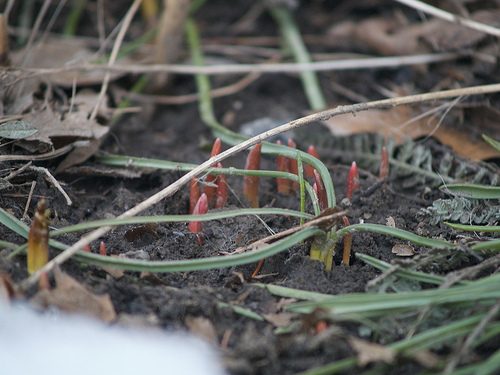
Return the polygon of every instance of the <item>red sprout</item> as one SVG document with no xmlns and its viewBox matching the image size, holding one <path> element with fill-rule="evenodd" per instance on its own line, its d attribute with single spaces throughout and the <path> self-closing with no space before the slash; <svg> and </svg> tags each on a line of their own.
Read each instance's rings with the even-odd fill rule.
<svg viewBox="0 0 500 375">
<path fill-rule="evenodd" d="M 201 188 L 197 179 L 193 178 L 192 180 L 191 178 L 190 193 L 190 206 L 189 213 L 192 214 L 197 203 L 201 195 Z"/>
<path fill-rule="evenodd" d="M 289 194 L 291 193 L 291 180 L 284 178 L 277 178 L 277 185 L 278 193 Z M 288 159 L 284 156 L 277 156 L 277 170 L 280 172 L 290 172 Z M 279 139 L 277 142 L 278 145 L 282 145 L 282 143 Z"/>
<path fill-rule="evenodd" d="M 91 249 L 89 244 L 85 245 L 82 249 L 83 251 L 91 253 Z"/>
<path fill-rule="evenodd" d="M 381 163 L 380 166 L 379 175 L 379 179 L 381 179 L 386 178 L 389 174 L 389 161 L 388 154 L 385 146 L 382 149 Z"/>
<path fill-rule="evenodd" d="M 206 178 L 206 184 L 207 184 L 204 189 L 205 194 L 206 193 L 208 202 L 211 203 L 215 196 L 216 192 L 216 187 L 212 185 L 214 185 L 217 178 L 217 176 L 215 175 L 208 175 Z M 221 152 L 221 142 L 220 138 L 217 138 L 214 143 L 211 154 L 211 158 L 217 155 Z M 211 166 L 216 168 L 216 165 Z"/>
<path fill-rule="evenodd" d="M 310 155 L 318 159 L 319 159 L 319 155 L 314 146 L 312 145 L 310 145 L 307 152 Z M 305 175 L 307 176 L 314 177 L 314 168 L 311 166 L 307 164 L 306 163 L 305 170 Z"/>
<path fill-rule="evenodd" d="M 207 197 L 205 193 L 203 193 L 200 197 L 193 211 L 193 215 L 197 215 L 206 214 L 208 211 L 208 202 Z M 200 235 L 200 233 L 202 229 L 202 222 L 200 221 L 191 221 L 189 225 L 189 230 L 197 235 L 200 245 L 204 244 L 203 243 L 202 238 Z"/>
<path fill-rule="evenodd" d="M 244 194 L 246 198 L 250 200 L 250 208 L 259 208 L 259 198 L 258 194 L 259 180 L 259 176 L 244 176 Z M 262 144 L 260 142 L 252 149 L 248 155 L 245 166 L 245 170 L 260 170 L 260 166 L 261 148 Z"/>
<path fill-rule="evenodd" d="M 225 204 L 227 200 L 227 182 L 226 175 L 220 174 L 219 174 L 216 181 L 217 185 L 216 194 L 215 208 L 222 208 Z M 218 162 L 217 166 L 218 168 L 222 168 L 222 164 Z"/>
<path fill-rule="evenodd" d="M 355 190 L 360 188 L 359 176 L 358 169 L 356 163 L 357 162 L 353 162 L 351 166 L 351 168 L 348 175 L 347 188 L 347 192 L 346 197 L 350 200 L 352 197 L 352 195 Z"/>
<path fill-rule="evenodd" d="M 290 172 L 296 175 L 298 175 L 298 165 L 297 160 L 293 159 L 294 158 L 289 158 L 288 160 L 289 164 L 289 168 Z M 288 147 L 295 149 L 296 149 L 296 145 L 294 141 L 292 139 L 288 139 Z M 295 181 L 292 181 L 292 189 L 296 189 L 299 188 L 299 183 Z"/>
<path fill-rule="evenodd" d="M 343 261 L 348 267 L 350 262 L 350 257 L 352 241 L 352 236 L 350 233 L 346 235 L 345 234 L 344 239 Z M 351 224 L 346 216 L 342 216 L 342 220 L 343 220 L 345 226 L 349 226 Z"/>
<path fill-rule="evenodd" d="M 320 210 L 321 211 L 325 210 L 328 206 L 327 194 L 319 172 L 315 169 L 313 169 L 314 179 L 315 177 L 316 194 L 318 198 L 318 202 Z"/>
<path fill-rule="evenodd" d="M 103 241 L 101 241 L 100 246 L 100 255 L 105 256 L 107 255 L 105 244 Z"/>
<path fill-rule="evenodd" d="M 258 274 L 264 262 L 265 258 L 264 258 L 260 260 L 256 268 L 252 274 L 251 277 L 252 279 L 256 277 Z"/>
</svg>

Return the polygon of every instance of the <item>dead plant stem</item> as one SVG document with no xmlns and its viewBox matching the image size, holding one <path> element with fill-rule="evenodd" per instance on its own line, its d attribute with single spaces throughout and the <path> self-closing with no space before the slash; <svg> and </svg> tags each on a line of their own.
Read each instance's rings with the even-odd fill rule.
<svg viewBox="0 0 500 375">
<path fill-rule="evenodd" d="M 498 37 L 500 37 L 500 29 L 469 19 L 447 12 L 435 7 L 417 0 L 395 0 L 398 2 L 406 5 L 413 8 L 450 22 L 454 23 L 488 34 Z"/>
<path fill-rule="evenodd" d="M 127 30 L 130 25 L 133 18 L 140 5 L 142 0 L 135 0 L 133 4 L 131 5 L 124 18 L 122 26 L 118 34 L 111 53 L 108 63 L 108 67 L 113 66 L 117 58 L 119 51 Z M 105 95 L 109 84 L 111 73 L 110 71 L 107 71 L 103 81 L 100 93 L 96 104 L 90 117 L 90 121 L 94 120 L 97 114 Z"/>
<path fill-rule="evenodd" d="M 24 69 L 18 69 L 22 73 L 31 73 L 19 79 L 30 78 L 41 75 L 56 74 L 67 71 L 93 71 L 102 70 L 110 72 L 123 72 L 133 74 L 155 73 L 162 72 L 189 75 L 204 74 L 213 75 L 241 74 L 254 72 L 263 73 L 296 73 L 304 71 L 330 71 L 353 70 L 399 67 L 409 65 L 416 65 L 454 60 L 469 55 L 461 53 L 448 52 L 431 54 L 400 56 L 336 60 L 305 63 L 254 64 L 234 64 L 206 66 L 200 66 L 173 64 L 117 64 L 111 65 L 85 64 L 56 68 Z"/>
<path fill-rule="evenodd" d="M 491 84 L 493 85 L 478 86 L 396 98 L 344 106 L 339 106 L 335 108 L 309 115 L 292 121 L 251 138 L 211 158 L 198 166 L 173 183 L 119 216 L 118 218 L 132 217 L 136 215 L 174 193 L 191 180 L 213 165 L 225 159 L 278 134 L 318 121 L 325 121 L 334 116 L 351 113 L 354 115 L 358 112 L 373 109 L 387 109 L 402 105 L 412 104 L 441 99 L 454 98 L 459 96 L 474 95 L 496 92 L 500 92 L 500 84 Z M 41 269 L 33 274 L 21 284 L 24 288 L 34 285 L 38 280 L 42 272 L 49 272 L 56 266 L 65 262 L 84 246 L 97 239 L 111 230 L 113 226 L 104 226 L 86 235 L 49 262 Z"/>
</svg>

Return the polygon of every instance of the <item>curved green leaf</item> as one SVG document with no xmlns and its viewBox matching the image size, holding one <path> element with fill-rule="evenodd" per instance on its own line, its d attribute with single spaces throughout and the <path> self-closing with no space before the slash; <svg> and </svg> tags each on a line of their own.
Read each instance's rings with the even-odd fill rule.
<svg viewBox="0 0 500 375">
<path fill-rule="evenodd" d="M 402 239 L 413 243 L 419 245 L 428 247 L 443 248 L 453 248 L 457 246 L 446 241 L 433 239 L 422 237 L 412 233 L 396 228 L 391 228 L 383 225 L 363 223 L 364 224 L 355 224 L 341 229 L 337 231 L 337 235 L 342 236 L 347 234 L 352 231 L 357 231 L 361 232 L 365 231 L 383 234 Z"/>
<path fill-rule="evenodd" d="M 496 186 L 491 186 L 475 184 L 449 184 L 440 187 L 440 190 L 447 191 L 448 190 L 456 195 L 466 197 L 464 198 L 479 199 L 500 199 L 500 187 Z"/>
</svg>

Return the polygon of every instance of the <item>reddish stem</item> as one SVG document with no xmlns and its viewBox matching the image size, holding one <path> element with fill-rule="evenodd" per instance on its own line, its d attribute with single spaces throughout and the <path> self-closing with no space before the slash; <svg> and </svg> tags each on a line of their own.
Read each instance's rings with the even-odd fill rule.
<svg viewBox="0 0 500 375">
<path fill-rule="evenodd" d="M 85 245 L 82 249 L 84 251 L 91 253 L 91 249 L 89 244 Z"/>
<path fill-rule="evenodd" d="M 50 291 L 50 282 L 48 276 L 46 272 L 42 272 L 40 275 L 39 284 L 39 291 L 45 290 L 46 291 Z"/>
<path fill-rule="evenodd" d="M 102 240 L 101 242 L 100 245 L 100 255 L 104 256 L 108 256 L 107 255 L 105 244 Z"/>
<path fill-rule="evenodd" d="M 217 178 L 217 176 L 215 175 L 208 175 L 206 178 L 206 182 L 207 184 L 204 189 L 205 194 L 206 192 L 208 202 L 211 203 L 214 198 L 216 194 L 216 187 L 210 185 L 214 185 Z M 220 138 L 217 138 L 214 143 L 211 154 L 211 158 L 217 155 L 221 152 L 221 142 Z M 216 165 L 211 166 L 216 168 Z"/>
<path fill-rule="evenodd" d="M 359 176 L 358 169 L 356 163 L 357 162 L 353 162 L 351 168 L 349 172 L 347 184 L 347 192 L 346 197 L 350 200 L 352 197 L 353 193 L 355 190 L 360 188 Z"/>
<path fill-rule="evenodd" d="M 382 149 L 381 163 L 379 173 L 379 179 L 381 179 L 386 178 L 389 174 L 389 161 L 388 154 L 385 146 Z"/>
<path fill-rule="evenodd" d="M 201 195 L 201 188 L 197 179 L 193 178 L 192 180 L 191 178 L 190 195 L 190 208 L 189 213 L 192 214 L 197 203 Z"/>
<path fill-rule="evenodd" d="M 343 261 L 348 267 L 350 263 L 350 257 L 352 241 L 352 236 L 350 233 L 346 235 L 345 234 L 344 239 Z M 349 226 L 351 224 L 346 216 L 342 216 L 342 220 L 343 220 L 345 226 Z"/>
<path fill-rule="evenodd" d="M 277 178 L 277 185 L 278 193 L 289 194 L 291 193 L 291 180 L 284 178 Z M 280 172 L 290 172 L 288 159 L 284 156 L 277 156 L 277 170 Z M 276 143 L 279 145 L 282 145 L 282 143 L 279 139 Z"/>
<path fill-rule="evenodd" d="M 260 270 L 264 262 L 265 258 L 264 258 L 260 260 L 256 268 L 252 274 L 251 277 L 252 279 L 256 277 Z"/>
<path fill-rule="evenodd" d="M 320 210 L 321 211 L 325 210 L 328 206 L 328 202 L 326 190 L 319 173 L 316 169 L 313 169 L 313 173 L 315 180 L 315 184 L 316 188 L 315 191 L 317 195 L 318 199 L 318 202 Z"/>
<path fill-rule="evenodd" d="M 215 208 L 222 208 L 225 204 L 227 200 L 227 182 L 226 175 L 221 174 L 217 176 L 216 184 L 217 182 L 216 197 Z M 217 166 L 218 168 L 222 168 L 222 164 L 218 162 Z"/>
<path fill-rule="evenodd" d="M 203 193 L 200 197 L 193 211 L 193 215 L 197 215 L 206 214 L 208 211 L 208 202 L 207 197 L 205 193 Z M 202 222 L 200 221 L 191 221 L 189 224 L 189 230 L 196 234 L 198 238 L 200 245 L 204 244 L 200 235 L 202 228 Z"/>
<path fill-rule="evenodd" d="M 250 208 L 259 208 L 259 198 L 258 194 L 259 180 L 259 176 L 244 176 L 244 194 L 246 198 L 250 200 Z M 252 149 L 248 155 L 245 166 L 245 170 L 260 170 L 260 166 L 261 148 L 262 144 L 260 142 Z"/>
<path fill-rule="evenodd" d="M 298 175 L 298 165 L 297 160 L 296 160 L 292 158 L 288 158 L 290 172 L 296 175 Z M 295 149 L 296 149 L 296 145 L 293 141 L 292 139 L 288 139 L 288 147 Z M 292 189 L 298 189 L 299 187 L 299 183 L 295 181 L 292 181 Z"/>
<path fill-rule="evenodd" d="M 318 159 L 319 159 L 319 155 L 314 146 L 312 145 L 310 145 L 307 152 L 310 155 Z M 316 170 L 311 166 L 307 164 L 306 163 L 305 170 L 305 175 L 307 176 L 314 177 L 314 172 L 312 171 Z"/>
</svg>

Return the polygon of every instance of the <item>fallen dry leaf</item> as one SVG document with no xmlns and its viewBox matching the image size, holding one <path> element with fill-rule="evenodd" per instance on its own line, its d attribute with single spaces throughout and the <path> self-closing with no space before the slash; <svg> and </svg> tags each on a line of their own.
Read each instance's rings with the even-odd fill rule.
<svg viewBox="0 0 500 375">
<path fill-rule="evenodd" d="M 337 116 L 322 123 L 335 135 L 345 135 L 361 133 L 365 132 L 382 134 L 386 137 L 393 136 L 397 143 L 401 143 L 407 140 L 431 135 L 436 138 L 442 143 L 451 147 L 456 152 L 463 157 L 475 160 L 481 160 L 500 156 L 500 153 L 491 147 L 482 140 L 475 141 L 471 139 L 470 132 L 465 130 L 461 130 L 447 126 L 438 124 L 438 119 L 426 117 L 413 121 L 413 120 L 422 113 L 412 107 L 402 106 L 387 110 L 373 110 L 356 113 L 356 116 L 346 115 Z M 402 127 L 402 125 L 411 121 L 409 125 Z"/>
<path fill-rule="evenodd" d="M 66 67 L 69 65 L 77 65 L 87 63 L 95 60 L 97 56 L 94 51 L 88 48 L 88 40 L 82 38 L 51 35 L 31 47 L 25 57 L 25 49 L 12 52 L 10 56 L 13 66 L 21 66 L 25 68 L 43 68 Z M 97 70 L 77 71 L 71 71 L 65 70 L 44 78 L 44 80 L 49 80 L 52 84 L 70 88 L 76 82 L 77 86 L 86 85 L 101 85 L 105 74 L 103 70 Z M 34 92 L 33 87 L 38 86 L 41 80 L 37 78 L 31 80 L 32 84 L 27 87 L 25 92 Z M 114 80 L 124 75 L 124 73 L 116 72 L 111 72 L 111 79 Z M 133 63 L 127 57 L 119 60 L 122 63 Z"/>
<path fill-rule="evenodd" d="M 405 244 L 398 244 L 392 247 L 392 253 L 396 254 L 398 256 L 412 256 L 416 254 L 416 253 L 413 247 Z"/>
<path fill-rule="evenodd" d="M 349 337 L 348 341 L 351 346 L 357 354 L 359 366 L 365 366 L 370 363 L 375 362 L 384 362 L 389 364 L 393 362 L 396 356 L 396 352 L 392 349 L 386 346 L 381 345 L 372 343 L 359 339 L 353 337 Z"/>
<path fill-rule="evenodd" d="M 23 121 L 33 125 L 38 130 L 35 134 L 15 142 L 15 144 L 27 150 L 32 153 L 43 153 L 69 145 L 73 146 L 74 149 L 69 154 L 59 165 L 56 171 L 57 173 L 71 166 L 82 162 L 86 160 L 96 152 L 104 135 L 108 133 L 109 129 L 88 118 L 88 112 L 83 112 L 78 110 L 78 102 L 75 101 L 74 111 L 68 114 L 56 113 L 53 109 L 48 106 L 41 110 L 33 110 L 28 114 L 23 117 Z"/>
<path fill-rule="evenodd" d="M 476 31 L 461 25 L 436 18 L 418 23 L 410 23 L 405 20 L 399 20 L 394 17 L 388 18 L 374 17 L 355 23 L 348 21 L 336 24 L 329 30 L 328 34 L 342 45 L 348 44 L 362 50 L 368 48 L 380 55 L 387 56 L 395 56 L 425 54 L 434 51 L 450 51 L 472 47 L 487 38 L 487 33 Z M 500 27 L 500 19 L 498 11 L 490 10 L 481 10 L 472 14 L 470 19 L 495 27 Z"/>
<path fill-rule="evenodd" d="M 51 306 L 56 307 L 64 311 L 71 312 L 80 313 L 92 316 L 107 322 L 114 320 L 116 317 L 116 313 L 114 307 L 108 294 L 100 295 L 96 295 L 89 291 L 81 284 L 58 268 L 54 269 L 54 276 L 56 283 L 56 288 L 52 290 L 39 292 L 33 297 L 32 302 L 44 308 Z"/>
</svg>

